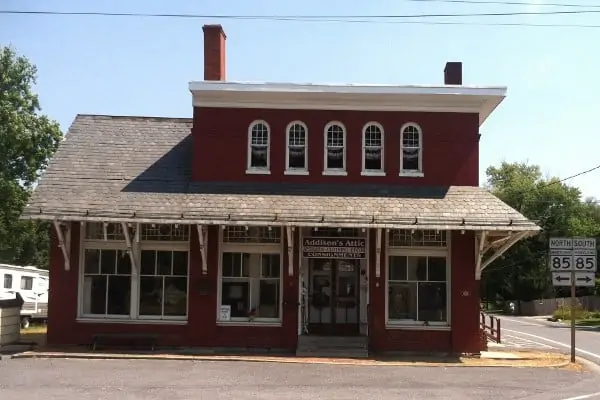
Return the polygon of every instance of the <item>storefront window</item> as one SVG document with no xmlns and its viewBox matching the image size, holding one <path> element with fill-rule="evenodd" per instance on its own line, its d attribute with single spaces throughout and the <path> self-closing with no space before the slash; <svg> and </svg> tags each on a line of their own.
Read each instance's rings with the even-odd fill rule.
<svg viewBox="0 0 600 400">
<path fill-rule="evenodd" d="M 87 223 L 83 243 L 83 256 L 81 269 L 79 316 L 88 318 L 161 320 L 166 319 L 183 320 L 187 318 L 189 263 L 189 226 L 166 224 L 133 224 L 127 226 L 133 246 L 130 254 L 126 244 L 124 227 L 119 223 Z M 137 269 L 132 266 L 132 255 L 137 262 Z M 135 231 L 139 226 L 140 232 Z"/>
<path fill-rule="evenodd" d="M 396 231 L 390 233 L 388 244 L 387 277 L 387 318 L 388 324 L 439 325 L 448 325 L 448 263 L 446 248 L 427 250 L 422 248 L 425 243 L 438 246 L 445 245 L 445 234 L 422 231 L 417 235 L 409 231 Z"/>
</svg>

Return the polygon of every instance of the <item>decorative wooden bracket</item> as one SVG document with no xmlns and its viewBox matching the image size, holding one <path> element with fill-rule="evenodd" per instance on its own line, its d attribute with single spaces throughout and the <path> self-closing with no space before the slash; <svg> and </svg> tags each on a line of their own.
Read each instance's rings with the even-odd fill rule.
<svg viewBox="0 0 600 400">
<path fill-rule="evenodd" d="M 519 241 L 526 238 L 533 233 L 529 231 L 522 232 L 509 234 L 505 238 L 497 240 L 486 246 L 484 241 L 487 236 L 482 234 L 479 239 L 478 248 L 483 250 L 478 253 L 475 273 L 477 281 L 481 279 L 481 272 L 494 261 L 498 258 Z M 482 261 L 483 257 L 489 250 L 493 254 L 484 261 Z M 499 247 L 495 248 L 492 245 L 502 243 Z"/>
<path fill-rule="evenodd" d="M 66 222 L 62 223 L 54 219 L 53 224 L 57 233 L 59 244 L 63 254 L 64 262 L 64 267 L 66 271 L 70 270 L 71 231 L 71 222 Z M 67 232 L 63 231 L 63 227 L 65 227 Z"/>
<path fill-rule="evenodd" d="M 293 268 L 294 270 L 293 263 L 294 259 L 293 254 L 294 254 L 293 227 L 289 226 L 286 226 L 287 249 L 288 253 L 288 274 L 289 276 L 293 276 Z"/>
<path fill-rule="evenodd" d="M 121 226 L 124 234 L 128 253 L 131 261 L 131 264 L 134 270 L 139 271 L 135 256 L 135 253 L 133 248 L 133 244 L 128 224 L 125 222 L 121 222 Z M 137 228 L 135 234 L 137 237 Z"/>
<path fill-rule="evenodd" d="M 207 258 L 206 254 L 207 236 L 207 227 L 198 223 L 196 226 L 197 228 L 199 244 L 200 252 L 201 254 L 202 272 L 203 275 L 207 275 Z"/>
<path fill-rule="evenodd" d="M 376 245 L 375 266 L 375 273 L 377 279 L 381 276 L 381 257 L 382 235 L 382 229 L 377 227 L 376 232 Z"/>
</svg>

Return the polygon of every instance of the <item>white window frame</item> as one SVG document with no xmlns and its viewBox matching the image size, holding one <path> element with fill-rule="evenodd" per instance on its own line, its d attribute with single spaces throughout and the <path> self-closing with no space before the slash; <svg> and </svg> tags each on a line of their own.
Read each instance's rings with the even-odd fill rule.
<svg viewBox="0 0 600 400">
<path fill-rule="evenodd" d="M 296 120 L 289 123 L 286 128 L 286 161 L 286 169 L 284 172 L 285 175 L 309 175 L 308 166 L 308 128 L 304 122 Z M 305 133 L 304 152 L 305 164 L 304 168 L 292 168 L 289 166 L 290 136 L 290 132 L 291 128 L 296 125 L 299 125 L 303 127 Z"/>
<path fill-rule="evenodd" d="M 384 155 L 385 151 L 385 132 L 383 126 L 379 123 L 374 121 L 370 121 L 363 126 L 362 133 L 362 169 L 361 176 L 386 176 L 384 161 L 385 159 Z M 370 169 L 366 169 L 366 137 L 367 129 L 373 126 L 373 127 L 379 128 L 381 135 L 381 144 L 380 148 L 381 154 L 381 168 L 377 170 Z"/>
<path fill-rule="evenodd" d="M 132 250 L 137 264 L 137 268 L 132 265 L 131 272 L 130 315 L 109 315 L 83 314 L 85 249 L 118 250 L 127 251 L 127 245 L 125 240 L 86 239 L 86 226 L 82 223 L 79 237 L 80 243 L 78 277 L 77 318 L 77 322 L 147 324 L 187 324 L 189 314 L 190 296 L 190 272 L 191 260 L 190 243 L 192 226 L 188 226 L 189 232 L 187 241 L 167 241 L 141 240 L 141 231 L 139 235 L 140 240 L 136 243 L 132 237 Z M 183 251 L 188 251 L 186 316 L 139 316 L 140 286 L 140 265 L 142 249 L 146 250 Z M 140 224 L 138 229 L 142 229 Z"/>
<path fill-rule="evenodd" d="M 413 122 L 410 122 L 403 125 L 400 130 L 400 149 L 399 172 L 399 176 L 404 177 L 424 177 L 423 166 L 423 130 L 418 124 Z M 418 170 L 405 170 L 403 165 L 404 161 L 403 153 L 404 147 L 403 141 L 405 130 L 410 127 L 415 127 L 418 131 L 419 142 L 418 161 Z"/>
<path fill-rule="evenodd" d="M 219 229 L 219 251 L 217 288 L 216 315 L 216 324 L 229 326 L 233 325 L 250 326 L 260 325 L 261 326 L 282 326 L 283 316 L 284 266 L 284 243 L 283 239 L 284 229 L 282 226 L 282 233 L 279 243 L 236 243 L 223 241 L 223 228 Z M 257 317 L 251 318 L 232 318 L 228 321 L 220 320 L 221 315 L 220 310 L 222 298 L 221 294 L 222 290 L 222 257 L 225 252 L 237 253 L 270 254 L 280 254 L 280 274 L 279 297 L 279 314 L 278 318 L 261 318 Z"/>
<path fill-rule="evenodd" d="M 451 294 L 452 290 L 451 273 L 451 245 L 450 240 L 451 232 L 446 230 L 446 246 L 442 247 L 426 246 L 414 246 L 410 247 L 402 246 L 395 247 L 389 246 L 389 239 L 391 232 L 387 231 L 385 235 L 385 258 L 384 262 L 385 278 L 385 324 L 387 329 L 406 329 L 429 330 L 451 330 Z M 442 322 L 428 321 L 428 325 L 425 325 L 425 321 L 403 320 L 389 320 L 389 258 L 392 256 L 417 256 L 446 257 L 446 321 Z"/>
<path fill-rule="evenodd" d="M 270 150 L 272 131 L 270 125 L 266 121 L 262 120 L 256 120 L 249 124 L 248 128 L 247 149 L 247 167 L 246 174 L 259 174 L 270 175 Z M 262 124 L 266 126 L 268 132 L 267 141 L 267 167 L 253 167 L 251 164 L 252 142 L 252 132 L 254 127 L 259 124 Z"/>
<path fill-rule="evenodd" d="M 347 130 L 344 124 L 338 121 L 331 121 L 326 124 L 323 132 L 324 146 L 323 151 L 324 155 L 324 159 L 323 170 L 322 175 L 335 176 L 347 176 Z M 327 167 L 328 149 L 327 143 L 328 131 L 330 127 L 336 125 L 341 126 L 343 133 L 343 168 L 334 168 L 332 169 Z"/>
</svg>

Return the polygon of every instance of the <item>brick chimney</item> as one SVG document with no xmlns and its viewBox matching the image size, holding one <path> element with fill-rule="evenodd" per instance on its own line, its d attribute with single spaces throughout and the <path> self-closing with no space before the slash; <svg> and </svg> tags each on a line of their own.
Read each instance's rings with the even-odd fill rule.
<svg viewBox="0 0 600 400">
<path fill-rule="evenodd" d="M 204 80 L 213 81 L 226 81 L 226 69 L 225 48 L 226 36 L 220 23 L 215 25 L 203 25 L 204 41 Z"/>
<path fill-rule="evenodd" d="M 462 85 L 462 62 L 447 62 L 444 71 L 444 85 Z"/>
</svg>

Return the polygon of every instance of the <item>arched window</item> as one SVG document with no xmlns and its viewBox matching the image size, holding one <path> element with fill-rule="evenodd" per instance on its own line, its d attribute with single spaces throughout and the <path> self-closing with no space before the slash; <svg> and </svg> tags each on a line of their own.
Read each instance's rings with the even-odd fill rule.
<svg viewBox="0 0 600 400">
<path fill-rule="evenodd" d="M 401 129 L 401 140 L 400 163 L 400 176 L 423 176 L 422 145 L 422 132 L 420 127 L 416 124 L 412 123 L 407 123 Z"/>
<path fill-rule="evenodd" d="M 363 127 L 362 156 L 362 175 L 384 175 L 384 166 L 383 162 L 384 156 L 384 134 L 383 127 L 379 124 L 375 122 L 369 122 Z"/>
<path fill-rule="evenodd" d="M 267 123 L 263 121 L 254 121 L 249 127 L 248 150 L 248 158 L 247 173 L 255 173 L 259 174 L 264 173 L 269 173 L 270 165 L 270 129 Z"/>
<path fill-rule="evenodd" d="M 325 144 L 324 175 L 346 175 L 346 131 L 343 125 L 338 122 L 331 122 L 325 126 Z"/>
<path fill-rule="evenodd" d="M 308 168 L 307 143 L 307 128 L 305 124 L 299 121 L 294 121 L 286 127 L 286 174 L 291 175 L 295 174 L 302 175 L 307 174 Z"/>
</svg>

